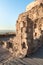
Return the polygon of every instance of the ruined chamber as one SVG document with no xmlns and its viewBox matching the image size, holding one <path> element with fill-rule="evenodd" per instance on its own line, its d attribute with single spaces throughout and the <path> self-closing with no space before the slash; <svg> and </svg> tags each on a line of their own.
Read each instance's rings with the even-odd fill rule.
<svg viewBox="0 0 43 65">
<path fill-rule="evenodd" d="M 34 52 L 35 51 L 40 47 L 41 47 L 41 46 L 43 42 L 43 4 L 41 3 L 39 4 L 38 4 L 30 9 L 31 10 L 26 11 L 26 12 L 19 15 L 16 25 L 16 39 L 17 41 L 13 44 L 18 44 L 18 48 L 19 54 L 18 52 L 17 56 L 24 57 L 24 56 Z"/>
</svg>

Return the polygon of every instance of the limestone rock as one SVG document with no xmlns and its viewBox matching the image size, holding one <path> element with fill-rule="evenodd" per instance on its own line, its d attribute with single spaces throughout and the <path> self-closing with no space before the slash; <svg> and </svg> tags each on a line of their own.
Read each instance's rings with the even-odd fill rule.
<svg viewBox="0 0 43 65">
<path fill-rule="evenodd" d="M 39 3 L 43 3 L 43 0 L 35 0 L 38 1 Z"/>
<path fill-rule="evenodd" d="M 33 2 L 28 5 L 27 4 L 26 11 L 28 11 L 35 7 L 36 6 L 41 4 L 42 3 L 43 5 L 43 0 L 37 0 Z"/>
</svg>

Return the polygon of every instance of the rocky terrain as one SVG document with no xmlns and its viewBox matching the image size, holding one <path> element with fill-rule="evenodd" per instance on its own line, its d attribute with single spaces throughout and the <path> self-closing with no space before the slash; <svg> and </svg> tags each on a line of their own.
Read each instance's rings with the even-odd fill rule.
<svg viewBox="0 0 43 65">
<path fill-rule="evenodd" d="M 24 57 L 24 58 L 20 59 L 19 58 L 14 58 L 14 57 L 12 57 L 12 55 L 8 51 L 6 52 L 6 50 L 0 49 L 2 51 L 3 50 L 3 52 L 0 53 L 0 65 L 43 65 L 43 46 L 37 50 L 37 52 L 34 53 L 34 54 L 32 54 L 27 57 Z M 3 53 L 4 52 L 4 53 Z"/>
</svg>

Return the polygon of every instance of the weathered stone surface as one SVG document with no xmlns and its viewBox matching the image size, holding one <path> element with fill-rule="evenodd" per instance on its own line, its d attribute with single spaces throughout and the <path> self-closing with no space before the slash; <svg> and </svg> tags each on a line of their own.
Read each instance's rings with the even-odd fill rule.
<svg viewBox="0 0 43 65">
<path fill-rule="evenodd" d="M 5 43 L 6 49 L 8 49 L 13 54 L 14 57 L 22 58 L 25 57 L 26 55 L 29 55 L 30 53 L 32 53 L 35 51 L 42 45 L 43 42 L 43 3 L 39 3 L 38 1 L 34 2 L 28 6 L 28 5 L 26 10 L 27 11 L 19 15 L 17 22 L 16 22 L 16 37 L 13 38 L 7 41 L 6 43 L 7 43 L 7 45 Z M 31 7 L 30 6 L 31 6 Z M 29 8 L 30 7 L 30 8 Z"/>
<path fill-rule="evenodd" d="M 33 2 L 28 5 L 27 4 L 26 11 L 32 10 L 31 9 L 38 5 L 43 4 L 43 0 L 37 0 Z"/>
<path fill-rule="evenodd" d="M 33 5 L 30 10 L 29 8 L 27 11 L 27 12 L 20 14 L 17 21 L 16 26 L 16 32 L 17 30 L 16 39 L 15 37 L 13 43 L 14 45 L 13 49 L 14 51 L 14 53 L 16 57 L 24 57 L 24 56 L 29 54 L 35 51 L 37 50 L 35 49 L 37 49 L 42 45 L 43 31 L 43 4 L 42 4 L 37 1 L 37 2 L 34 3 L 33 1 Z M 18 50 L 15 51 L 16 48 Z M 35 5 L 35 3 L 36 3 L 36 4 Z M 30 6 L 29 5 L 29 7 L 30 7 Z"/>
</svg>

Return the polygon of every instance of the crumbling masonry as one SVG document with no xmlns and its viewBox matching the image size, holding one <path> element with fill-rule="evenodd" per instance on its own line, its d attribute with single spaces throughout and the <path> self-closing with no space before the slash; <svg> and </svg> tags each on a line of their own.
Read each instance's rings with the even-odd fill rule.
<svg viewBox="0 0 43 65">
<path fill-rule="evenodd" d="M 33 6 L 29 11 L 28 8 L 26 12 L 19 15 L 16 25 L 16 38 L 15 36 L 13 43 L 14 41 L 14 45 L 12 46 L 14 46 L 13 50 L 14 48 L 14 53 L 15 57 L 24 57 L 25 55 L 29 55 L 29 54 L 34 52 L 36 50 L 42 45 L 43 41 L 43 3 L 40 3 L 35 6 Z M 38 2 L 37 1 L 37 3 L 38 3 Z"/>
<path fill-rule="evenodd" d="M 41 48 L 41 46 L 43 42 L 43 3 L 38 3 L 40 2 L 36 1 L 34 2 L 28 6 L 27 5 L 26 12 L 23 13 L 19 15 L 18 19 L 16 23 L 16 37 L 12 40 L 9 41 L 12 42 L 13 46 L 12 48 L 13 54 L 16 58 L 17 57 L 21 58 L 25 56 L 30 54 L 31 53 L 32 53 L 38 49 L 40 46 Z"/>
</svg>

